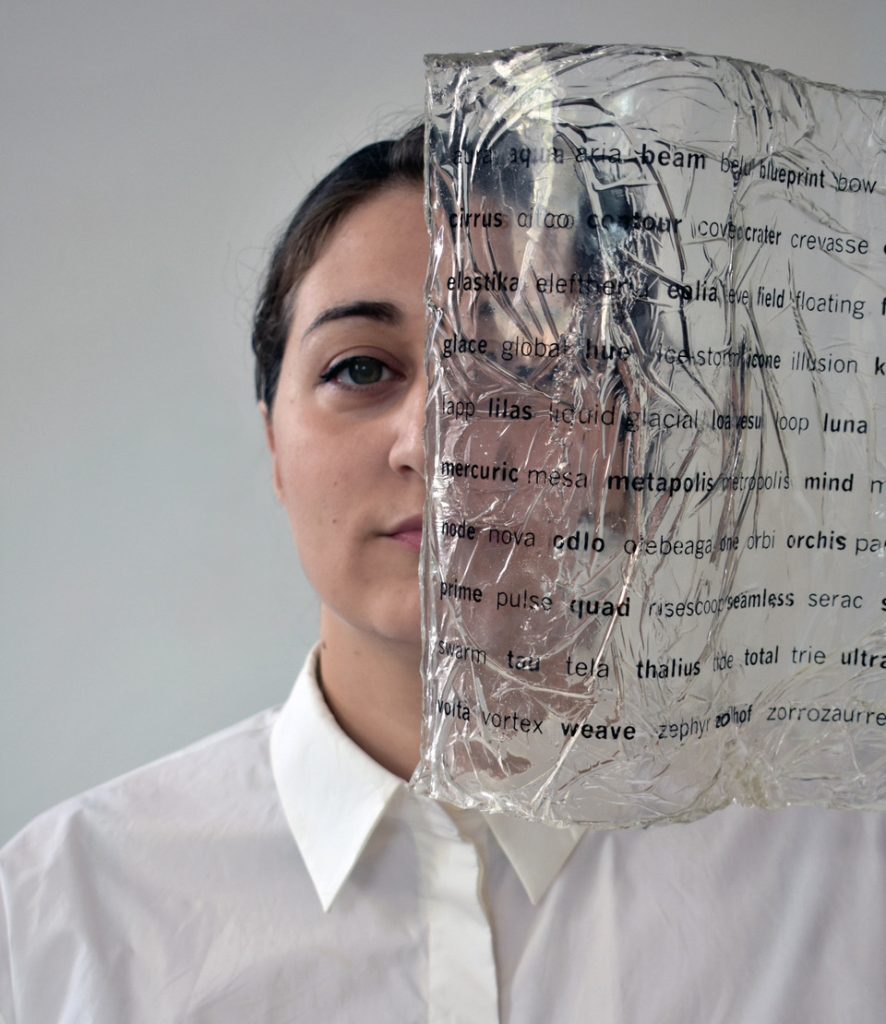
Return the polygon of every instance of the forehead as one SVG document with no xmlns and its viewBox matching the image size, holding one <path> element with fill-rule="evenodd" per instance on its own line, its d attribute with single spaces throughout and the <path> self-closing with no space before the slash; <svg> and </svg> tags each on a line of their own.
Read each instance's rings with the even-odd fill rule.
<svg viewBox="0 0 886 1024">
<path fill-rule="evenodd" d="M 423 291 L 430 244 L 424 217 L 422 189 L 418 186 L 391 187 L 361 203 L 346 215 L 336 228 L 298 287 L 293 318 L 293 334 L 303 331 L 325 307 L 360 300 L 397 302 L 408 314 L 418 308 L 423 316 Z"/>
</svg>

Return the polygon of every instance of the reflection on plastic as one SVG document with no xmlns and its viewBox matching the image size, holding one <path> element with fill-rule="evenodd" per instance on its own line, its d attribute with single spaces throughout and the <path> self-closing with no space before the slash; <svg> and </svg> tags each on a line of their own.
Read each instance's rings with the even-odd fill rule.
<svg viewBox="0 0 886 1024">
<path fill-rule="evenodd" d="M 886 387 L 886 96 L 819 85 L 748 63 L 655 48 L 552 46 L 428 59 L 428 207 L 431 230 L 427 528 L 422 564 L 426 638 L 424 750 L 415 786 L 447 802 L 557 822 L 613 827 L 692 819 L 734 800 L 765 806 L 812 802 L 845 807 L 886 806 L 886 474 L 879 443 Z"/>
</svg>

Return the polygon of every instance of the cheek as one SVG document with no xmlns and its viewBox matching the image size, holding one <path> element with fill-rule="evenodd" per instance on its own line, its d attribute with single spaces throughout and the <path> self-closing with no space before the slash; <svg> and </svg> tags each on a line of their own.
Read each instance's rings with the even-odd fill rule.
<svg viewBox="0 0 886 1024">
<path fill-rule="evenodd" d="M 347 580 L 354 582 L 372 575 L 380 546 L 372 543 L 375 532 L 385 524 L 390 496 L 387 490 L 386 432 L 381 417 L 359 419 L 331 413 L 304 396 L 299 403 L 278 408 L 275 434 L 277 441 L 275 464 L 281 494 L 298 554 L 306 575 L 323 598 Z"/>
<path fill-rule="evenodd" d="M 279 469 L 283 503 L 287 511 L 295 541 L 304 564 L 336 559 L 337 553 L 354 541 L 361 518 L 363 499 L 371 484 L 368 460 L 362 457 L 363 447 L 352 431 L 335 431 L 327 424 L 307 421 L 288 431 L 291 440 L 279 454 Z"/>
<path fill-rule="evenodd" d="M 367 511 L 361 497 L 365 493 L 346 468 L 331 461 L 318 449 L 302 451 L 302 457 L 291 461 L 286 506 L 295 547 L 304 573 L 321 602 L 347 621 L 360 621 L 360 598 L 383 567 L 378 562 L 375 546 L 366 534 Z"/>
<path fill-rule="evenodd" d="M 340 514 L 339 508 L 344 490 L 344 481 L 341 476 L 341 467 L 333 455 L 321 444 L 294 445 L 286 452 L 281 464 L 282 499 L 287 511 L 297 541 L 307 540 L 324 527 L 337 525 Z"/>
<path fill-rule="evenodd" d="M 289 520 L 292 535 L 301 565 L 310 583 L 323 600 L 328 600 L 330 589 L 334 590 L 348 558 L 342 528 L 345 488 L 335 466 L 314 447 L 290 451 L 283 473 L 283 501 Z"/>
</svg>

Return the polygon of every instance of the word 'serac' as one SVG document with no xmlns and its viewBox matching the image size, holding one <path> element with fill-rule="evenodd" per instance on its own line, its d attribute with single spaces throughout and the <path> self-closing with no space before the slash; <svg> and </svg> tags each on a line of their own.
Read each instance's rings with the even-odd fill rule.
<svg viewBox="0 0 886 1024">
<path fill-rule="evenodd" d="M 886 93 L 845 91 L 739 61 L 650 48 L 552 46 L 428 59 L 428 216 L 434 244 L 428 281 L 430 402 L 427 435 L 428 504 L 423 557 L 425 717 L 418 789 L 455 805 L 604 828 L 693 819 L 732 801 L 769 807 L 795 803 L 886 809 L 886 396 Z"/>
</svg>

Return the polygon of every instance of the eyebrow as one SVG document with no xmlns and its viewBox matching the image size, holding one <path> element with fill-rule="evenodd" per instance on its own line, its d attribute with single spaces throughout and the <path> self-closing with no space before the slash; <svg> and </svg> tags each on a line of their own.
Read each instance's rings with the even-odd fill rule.
<svg viewBox="0 0 886 1024">
<path fill-rule="evenodd" d="M 402 316 L 399 308 L 390 302 L 359 300 L 354 302 L 331 307 L 321 312 L 304 332 L 303 339 L 323 325 L 335 321 L 350 318 L 364 318 L 387 324 L 396 325 L 401 322 Z"/>
</svg>

